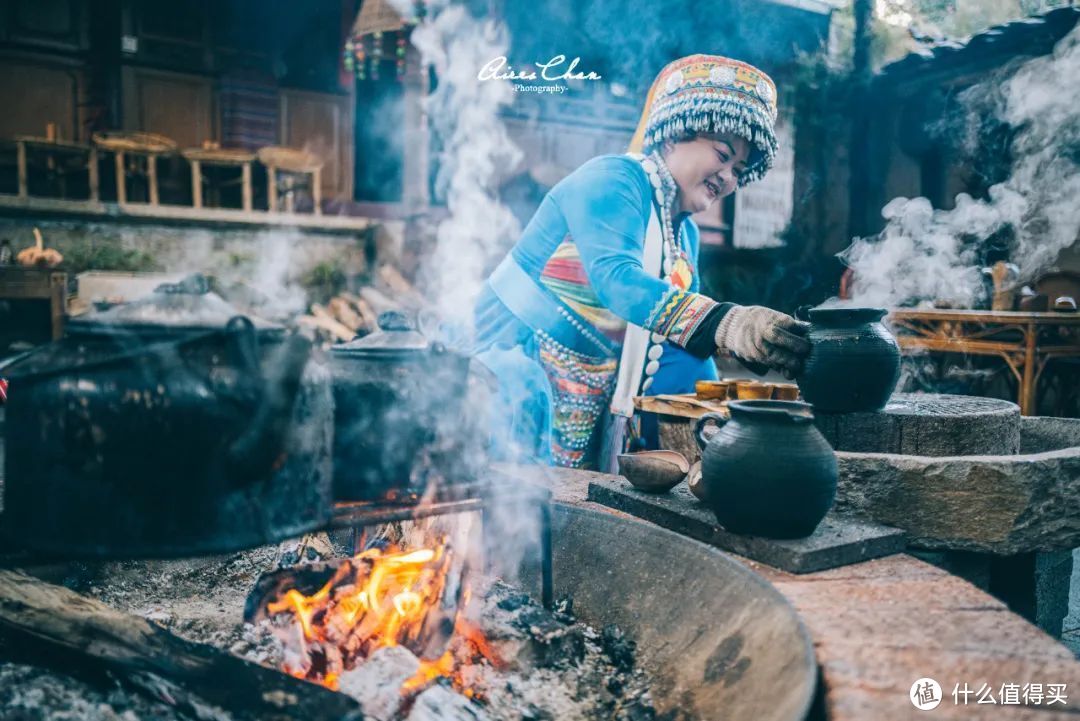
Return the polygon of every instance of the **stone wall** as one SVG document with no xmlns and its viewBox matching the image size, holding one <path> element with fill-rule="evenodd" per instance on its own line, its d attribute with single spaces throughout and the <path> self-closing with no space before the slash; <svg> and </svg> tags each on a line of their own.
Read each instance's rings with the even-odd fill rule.
<svg viewBox="0 0 1080 721">
<path fill-rule="evenodd" d="M 303 303 L 300 281 L 316 265 L 327 263 L 349 276 L 364 273 L 370 257 L 393 260 L 401 254 L 402 228 L 400 223 L 388 222 L 366 229 L 172 222 L 166 220 L 43 218 L 26 215 L 0 217 L 0 238 L 8 238 L 17 252 L 33 243 L 33 227 L 40 228 L 47 246 L 55 248 L 76 263 L 84 261 L 90 251 L 107 249 L 137 252 L 141 257 L 139 270 L 156 270 L 171 273 L 199 272 L 212 275 L 225 284 L 246 284 L 264 294 L 291 299 L 293 304 Z M 104 268 L 100 270 L 129 270 L 133 268 Z"/>
</svg>

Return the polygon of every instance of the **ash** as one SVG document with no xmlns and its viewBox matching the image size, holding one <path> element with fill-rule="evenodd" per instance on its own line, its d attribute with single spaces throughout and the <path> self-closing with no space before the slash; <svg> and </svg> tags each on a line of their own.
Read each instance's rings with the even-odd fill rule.
<svg viewBox="0 0 1080 721">
<path fill-rule="evenodd" d="M 401 647 L 382 649 L 340 679 L 342 692 L 353 690 L 370 721 L 652 721 L 687 721 L 680 713 L 658 715 L 653 706 L 648 675 L 635 665 L 635 645 L 613 626 L 597 630 L 575 619 L 570 599 L 564 599 L 550 612 L 526 595 L 501 581 L 487 581 L 475 596 L 465 615 L 465 624 L 480 631 L 486 648 L 483 654 L 465 634 L 455 634 L 449 648 L 458 664 L 452 678 L 440 678 L 410 694 L 402 694 L 396 684 L 384 689 L 386 678 L 408 678 L 420 662 Z M 280 567 L 345 553 L 324 541 L 316 555 L 310 547 L 290 550 L 273 546 L 219 556 L 169 561 L 150 560 L 70 565 L 59 578 L 49 579 L 119 609 L 146 618 L 187 639 L 209 644 L 268 667 L 279 669 L 287 653 L 272 620 L 253 625 L 242 622 L 245 601 L 261 574 Z M 93 721 L 184 720 L 192 717 L 127 688 L 104 673 L 98 678 L 78 678 L 19 656 L 13 649 L 0 647 L 0 721 L 66 721 L 85 718 Z M 379 689 L 380 703 L 374 703 L 372 689 Z M 414 669 L 401 677 L 401 669 Z"/>
<path fill-rule="evenodd" d="M 127 692 L 116 685 L 110 688 L 42 670 L 37 667 L 20 663 L 0 662 L 0 718 L 22 721 L 49 719 L 56 721 L 139 721 L 143 719 L 167 719 L 180 718 L 170 706 L 149 700 L 143 695 Z"/>
<path fill-rule="evenodd" d="M 457 666 L 449 678 L 441 678 L 410 699 L 395 690 L 419 668 L 418 658 L 400 646 L 379 649 L 360 666 L 341 675 L 341 690 L 364 704 L 365 713 L 377 721 L 590 721 L 597 719 L 616 721 L 650 721 L 656 719 L 684 719 L 676 715 L 659 716 L 653 707 L 648 676 L 635 666 L 635 644 L 612 625 L 598 631 L 574 618 L 570 599 L 562 599 L 553 612 L 545 609 L 528 596 L 501 581 L 493 581 L 470 606 L 449 647 Z M 475 641 L 476 631 L 483 640 Z"/>
</svg>

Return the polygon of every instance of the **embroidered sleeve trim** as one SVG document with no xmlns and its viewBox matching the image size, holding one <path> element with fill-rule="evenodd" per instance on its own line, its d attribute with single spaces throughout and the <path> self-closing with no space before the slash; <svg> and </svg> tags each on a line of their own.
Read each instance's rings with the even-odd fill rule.
<svg viewBox="0 0 1080 721">
<path fill-rule="evenodd" d="M 718 306 L 717 302 L 703 295 L 692 293 L 673 287 L 661 300 L 653 310 L 647 322 L 647 327 L 654 332 L 665 336 L 678 345 L 685 347 L 691 336 L 711 310 Z"/>
</svg>

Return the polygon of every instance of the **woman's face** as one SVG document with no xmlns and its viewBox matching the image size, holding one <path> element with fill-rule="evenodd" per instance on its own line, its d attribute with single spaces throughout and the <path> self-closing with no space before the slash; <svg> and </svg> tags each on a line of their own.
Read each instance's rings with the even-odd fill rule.
<svg viewBox="0 0 1080 721">
<path fill-rule="evenodd" d="M 706 210 L 718 199 L 729 195 L 737 188 L 738 178 L 745 170 L 750 148 L 748 142 L 742 137 L 730 134 L 715 135 L 700 135 L 691 140 L 666 144 L 663 157 L 679 189 L 680 212 L 697 213 Z"/>
</svg>

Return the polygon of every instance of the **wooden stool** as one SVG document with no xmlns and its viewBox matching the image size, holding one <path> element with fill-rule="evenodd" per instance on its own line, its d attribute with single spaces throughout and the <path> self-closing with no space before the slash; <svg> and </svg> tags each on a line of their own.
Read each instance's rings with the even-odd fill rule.
<svg viewBox="0 0 1080 721">
<path fill-rule="evenodd" d="M 193 207 L 203 208 L 203 183 L 202 168 L 204 164 L 211 165 L 239 167 L 241 171 L 242 199 L 243 210 L 252 211 L 252 163 L 255 159 L 255 154 L 244 150 L 234 149 L 188 148 L 180 152 L 191 164 Z"/>
<path fill-rule="evenodd" d="M 149 204 L 155 206 L 159 204 L 157 165 L 157 156 L 175 153 L 178 147 L 176 142 L 162 135 L 143 132 L 109 131 L 94 134 L 93 141 L 97 147 L 115 154 L 117 203 L 122 204 L 127 203 L 126 174 L 125 156 L 129 155 L 146 157 L 146 174 L 149 187 Z"/>
<path fill-rule="evenodd" d="M 260 149 L 257 153 L 258 160 L 267 168 L 268 198 L 268 208 L 270 212 L 277 212 L 279 204 L 277 172 L 281 171 L 285 173 L 310 176 L 310 181 L 314 215 L 321 215 L 321 169 L 324 164 L 321 158 L 307 151 L 279 146 L 269 146 Z M 286 189 L 284 194 L 285 212 L 294 213 L 296 183 L 292 182 Z"/>
</svg>

